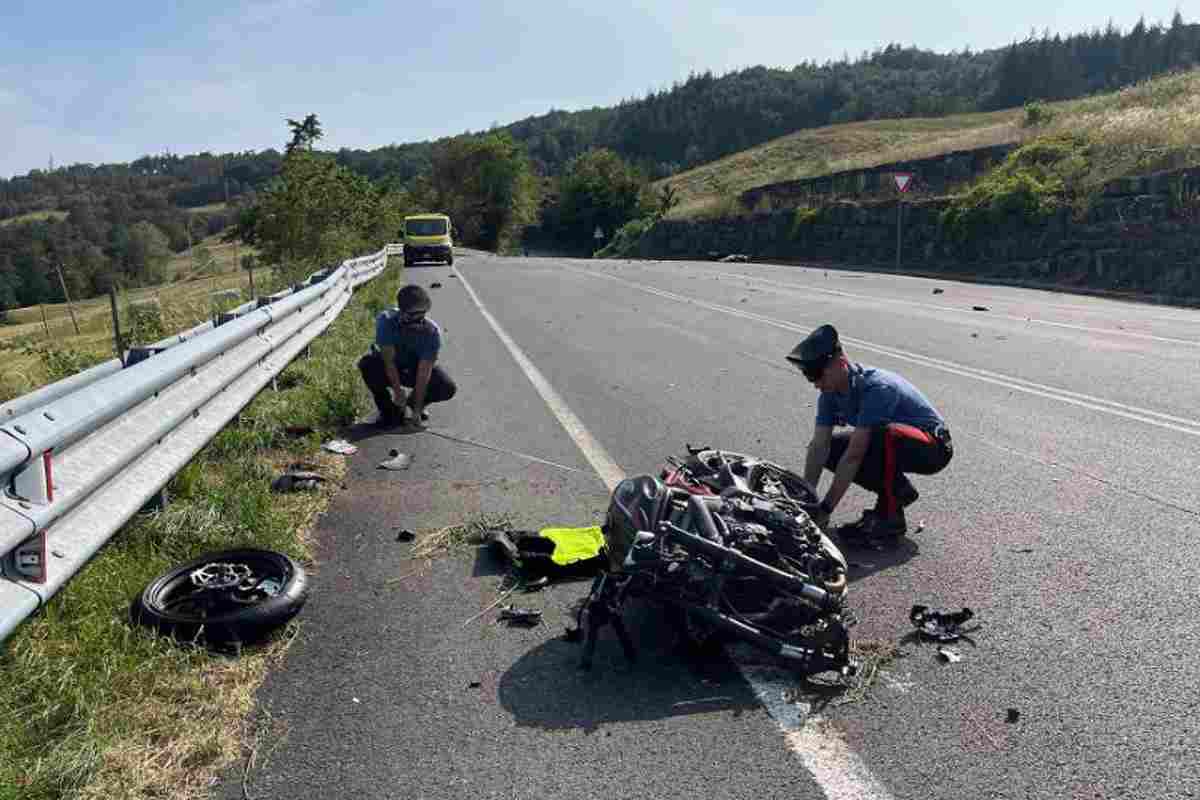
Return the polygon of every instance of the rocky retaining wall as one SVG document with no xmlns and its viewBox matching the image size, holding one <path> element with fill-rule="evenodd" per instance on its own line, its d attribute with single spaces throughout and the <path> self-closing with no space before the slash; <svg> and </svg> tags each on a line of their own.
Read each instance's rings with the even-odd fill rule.
<svg viewBox="0 0 1200 800">
<path fill-rule="evenodd" d="M 1067 210 L 1034 225 L 1017 218 L 1006 218 L 975 230 L 970 238 L 960 241 L 941 225 L 940 214 L 951 202 L 943 198 L 904 204 L 901 244 L 901 269 L 906 272 L 942 274 L 1034 284 L 1124 292 L 1200 301 L 1200 203 L 1195 199 L 1200 188 L 1200 169 L 1172 173 L 1123 179 L 1110 185 L 1082 220 L 1075 220 Z M 795 208 L 722 220 L 690 221 L 662 220 L 639 241 L 636 256 L 654 258 L 713 258 L 737 253 L 756 259 L 824 261 L 849 265 L 892 267 L 896 265 L 897 203 L 840 203 L 823 206 L 812 221 L 798 224 Z"/>
</svg>

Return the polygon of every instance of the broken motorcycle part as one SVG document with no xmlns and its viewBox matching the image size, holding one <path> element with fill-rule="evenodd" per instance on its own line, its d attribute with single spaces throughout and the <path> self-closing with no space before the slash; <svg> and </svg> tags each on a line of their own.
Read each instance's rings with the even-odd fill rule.
<svg viewBox="0 0 1200 800">
<path fill-rule="evenodd" d="M 935 611 L 923 605 L 914 605 L 910 612 L 910 620 L 920 633 L 927 638 L 943 642 L 949 642 L 956 641 L 963 633 L 961 626 L 975 615 L 971 609 L 964 607 L 961 611 L 952 613 Z"/>
<path fill-rule="evenodd" d="M 287 555 L 274 551 L 245 548 L 213 552 L 173 568 L 151 581 L 131 605 L 131 617 L 134 622 L 151 627 L 180 641 L 202 640 L 213 644 L 254 641 L 298 614 L 307 599 L 308 581 L 304 569 Z"/>
<path fill-rule="evenodd" d="M 852 620 L 844 608 L 847 569 L 844 556 L 808 516 L 818 501 L 811 487 L 793 472 L 751 456 L 713 449 L 689 447 L 687 460 L 669 459 L 661 480 L 645 475 L 626 479 L 615 487 L 602 529 L 607 559 L 578 615 L 578 628 L 586 639 L 580 667 L 590 668 L 600 628 L 612 625 L 629 660 L 635 659 L 632 644 L 622 623 L 622 609 L 628 597 L 647 597 L 672 610 L 686 640 L 707 646 L 721 639 L 740 639 L 780 657 L 800 672 L 852 671 L 847 628 Z"/>
<path fill-rule="evenodd" d="M 531 627 L 540 624 L 542 617 L 542 611 L 533 609 L 524 609 L 512 606 L 504 606 L 500 608 L 499 621 L 506 621 L 513 625 L 521 625 Z"/>
</svg>

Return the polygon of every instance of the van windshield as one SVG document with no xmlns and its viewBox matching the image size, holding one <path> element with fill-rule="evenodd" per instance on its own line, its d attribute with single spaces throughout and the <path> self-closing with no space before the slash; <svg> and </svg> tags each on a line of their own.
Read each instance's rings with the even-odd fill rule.
<svg viewBox="0 0 1200 800">
<path fill-rule="evenodd" d="M 410 236 L 425 236 L 444 235 L 446 232 L 446 221 L 438 219 L 431 219 L 427 220 L 411 220 L 406 223 L 406 234 Z"/>
</svg>

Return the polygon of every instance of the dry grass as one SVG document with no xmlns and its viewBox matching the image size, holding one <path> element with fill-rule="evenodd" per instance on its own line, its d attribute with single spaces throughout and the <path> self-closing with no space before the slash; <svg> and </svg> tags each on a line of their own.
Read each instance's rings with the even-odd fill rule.
<svg viewBox="0 0 1200 800">
<path fill-rule="evenodd" d="M 484 543 L 490 530 L 509 530 L 515 528 L 515 521 L 510 515 L 485 512 L 471 517 L 458 523 L 418 534 L 412 553 L 414 559 L 432 559 L 449 552 Z"/>
<path fill-rule="evenodd" d="M 111 305 L 108 296 L 86 299 L 73 305 L 81 333 L 76 334 L 67 304 L 45 305 L 45 323 L 41 307 L 25 307 L 10 311 L 8 317 L 12 324 L 0 326 L 0 401 L 31 391 L 51 379 L 36 353 L 25 352 L 27 348 L 47 345 L 77 351 L 100 360 L 115 357 Z M 208 275 L 161 286 L 120 291 L 117 305 L 122 319 L 122 328 L 128 332 L 128 304 L 155 298 L 161 307 L 164 334 L 185 330 L 213 316 L 210 293 L 228 289 L 241 289 L 243 301 L 250 297 L 247 273 L 234 271 L 233 245 L 213 246 L 213 252 L 222 268 Z M 274 291 L 273 274 L 269 269 L 255 270 L 256 294 Z"/>
<path fill-rule="evenodd" d="M 1093 144 L 1092 171 L 1085 181 L 1093 186 L 1119 176 L 1200 165 L 1200 69 L 1146 81 L 1120 91 L 1077 100 L 1045 104 L 1052 119 L 1039 127 L 1024 127 L 1024 109 L 926 119 L 887 120 L 847 124 L 800 131 L 655 183 L 654 188 L 669 183 L 677 192 L 681 202 L 667 217 L 685 219 L 717 215 L 742 191 L 766 184 L 812 177 L 1008 143 L 1022 143 L 1044 135 L 1072 134 L 1083 137 Z"/>
<path fill-rule="evenodd" d="M 0 221 L 0 227 L 11 225 L 15 225 L 28 222 L 41 221 L 52 219 L 59 221 L 65 220 L 69 213 L 64 211 L 54 210 L 43 210 L 28 213 Z"/>
<path fill-rule="evenodd" d="M 667 216 L 671 218 L 689 218 L 719 206 L 743 191 L 764 184 L 813 177 L 843 170 L 866 167 L 1021 140 L 1027 133 L 1020 127 L 1021 111 L 1006 111 L 931 119 L 886 120 L 838 125 L 800 131 L 657 182 L 653 188 L 668 183 L 676 188 L 681 203 Z"/>
</svg>

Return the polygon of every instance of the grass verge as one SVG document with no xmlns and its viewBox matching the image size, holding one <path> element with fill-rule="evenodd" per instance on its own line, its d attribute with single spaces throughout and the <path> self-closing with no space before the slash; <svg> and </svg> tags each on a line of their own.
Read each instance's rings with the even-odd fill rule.
<svg viewBox="0 0 1200 800">
<path fill-rule="evenodd" d="M 0 800 L 59 800 L 63 798 L 188 798 L 205 796 L 212 777 L 236 759 L 253 733 L 246 722 L 255 691 L 269 666 L 282 657 L 303 614 L 276 637 L 233 658 L 171 644 L 126 623 L 129 602 L 151 578 L 175 564 L 207 550 L 249 545 L 282 550 L 312 567 L 310 532 L 315 515 L 325 507 L 345 468 L 342 459 L 320 451 L 320 444 L 371 404 L 354 371 L 355 360 L 372 338 L 374 314 L 387 303 L 397 281 L 390 272 L 361 288 L 336 321 L 311 345 L 311 358 L 294 361 L 281 375 L 282 392 L 265 391 L 170 482 L 171 501 L 165 510 L 136 516 L 44 609 L 20 628 L 0 650 Z M 320 493 L 272 495 L 268 485 L 281 466 L 300 459 L 317 464 L 330 479 Z M 289 437 L 284 425 L 313 428 L 306 436 Z"/>
</svg>

